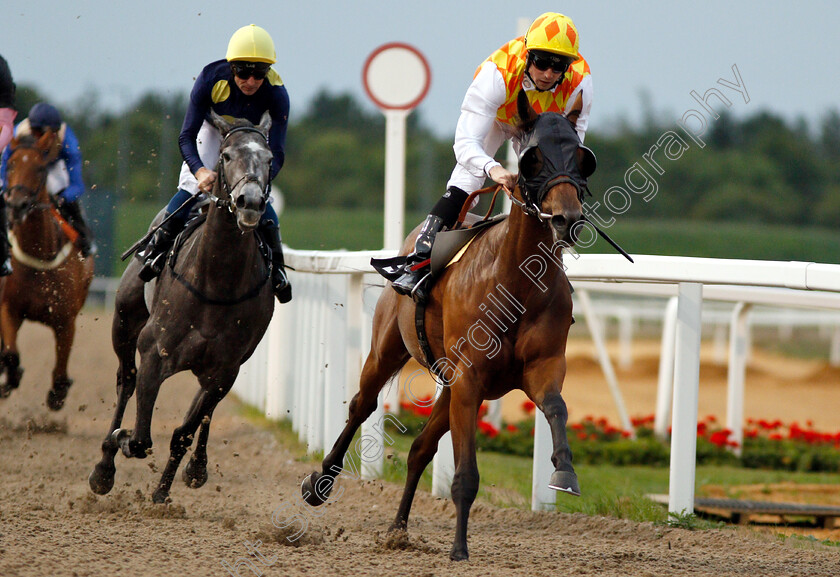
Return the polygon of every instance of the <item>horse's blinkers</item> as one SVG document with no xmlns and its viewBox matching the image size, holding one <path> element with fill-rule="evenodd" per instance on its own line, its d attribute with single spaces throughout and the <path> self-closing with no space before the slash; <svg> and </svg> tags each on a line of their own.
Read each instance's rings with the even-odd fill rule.
<svg viewBox="0 0 840 577">
<path fill-rule="evenodd" d="M 558 183 L 569 182 L 575 186 L 582 202 L 584 192 L 587 188 L 587 179 L 596 169 L 596 159 L 593 152 L 581 144 L 573 124 L 560 114 L 546 114 L 540 116 L 527 138 L 519 163 L 519 183 L 526 205 L 539 212 L 539 207 L 550 189 Z M 583 153 L 579 164 L 579 149 Z"/>
</svg>

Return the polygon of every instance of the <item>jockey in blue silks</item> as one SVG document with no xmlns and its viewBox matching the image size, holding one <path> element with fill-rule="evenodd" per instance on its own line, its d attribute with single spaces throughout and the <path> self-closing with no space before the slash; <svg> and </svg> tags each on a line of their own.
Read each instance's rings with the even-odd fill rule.
<svg viewBox="0 0 840 577">
<path fill-rule="evenodd" d="M 220 132 L 209 120 L 211 110 L 222 117 L 247 119 L 256 126 L 264 112 L 269 111 L 272 121 L 268 141 L 273 154 L 269 180 L 273 179 L 283 166 L 285 156 L 284 149 L 289 110 L 289 97 L 281 78 L 270 66 L 276 62 L 274 43 L 269 34 L 261 27 L 251 25 L 238 29 L 230 39 L 225 59 L 213 62 L 204 67 L 194 83 L 179 139 L 179 145 L 184 160 L 179 179 L 179 189 L 166 207 L 166 216 L 174 215 L 155 232 L 147 247 L 138 255 L 145 263 L 140 275 L 146 281 L 160 274 L 165 262 L 165 256 L 177 236 L 184 228 L 189 211 L 200 193 L 210 192 L 219 175 L 213 170 L 218 159 L 221 142 Z M 291 300 L 291 288 L 285 269 L 278 219 L 270 202 L 257 231 L 272 251 L 272 283 L 275 295 L 281 303 Z"/>
<path fill-rule="evenodd" d="M 39 102 L 31 108 L 26 119 L 19 123 L 15 129 L 15 138 L 31 135 L 39 139 L 47 130 L 57 133 L 60 146 L 58 156 L 49 166 L 46 179 L 47 190 L 54 200 L 61 214 L 80 235 L 76 242 L 83 256 L 87 257 L 97 252 L 92 232 L 85 221 L 79 201 L 86 189 L 82 176 L 82 155 L 77 137 L 69 125 L 63 121 L 60 113 L 51 103 Z M 11 148 L 5 148 L 0 165 L 0 179 L 5 185 L 8 159 L 11 154 Z"/>
</svg>

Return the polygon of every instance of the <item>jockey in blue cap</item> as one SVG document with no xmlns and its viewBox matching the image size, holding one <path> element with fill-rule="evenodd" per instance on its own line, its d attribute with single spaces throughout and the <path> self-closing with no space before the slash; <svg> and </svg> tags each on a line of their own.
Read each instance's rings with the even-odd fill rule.
<svg viewBox="0 0 840 577">
<path fill-rule="evenodd" d="M 85 258 L 97 252 L 92 232 L 85 221 L 79 200 L 86 190 L 82 177 L 82 156 L 78 140 L 72 129 L 64 122 L 60 113 L 53 105 L 45 102 L 39 102 L 30 109 L 28 117 L 18 124 L 15 130 L 15 137 L 31 135 L 37 138 L 49 131 L 57 133 L 60 146 L 58 156 L 50 165 L 47 172 L 46 185 L 48 191 L 55 201 L 60 213 L 79 234 L 77 242 L 79 248 Z M 11 149 L 7 148 L 3 153 L 0 165 L 0 178 L 5 184 L 8 158 L 11 154 Z"/>
</svg>

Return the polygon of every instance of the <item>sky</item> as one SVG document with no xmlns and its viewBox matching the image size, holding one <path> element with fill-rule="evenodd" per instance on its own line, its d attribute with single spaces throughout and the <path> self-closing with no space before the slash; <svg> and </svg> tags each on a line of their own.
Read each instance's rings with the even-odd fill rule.
<svg viewBox="0 0 840 577">
<path fill-rule="evenodd" d="M 224 57 L 229 37 L 238 27 L 254 23 L 266 28 L 274 39 L 279 59 L 275 67 L 285 82 L 291 98 L 291 121 L 304 114 L 312 97 L 324 89 L 334 94 L 350 92 L 369 110 L 376 110 L 362 88 L 362 69 L 369 54 L 387 42 L 405 42 L 423 53 L 431 70 L 431 88 L 417 109 L 424 123 L 441 136 L 453 136 L 463 95 L 477 66 L 494 50 L 517 35 L 520 20 L 529 21 L 546 11 L 562 12 L 574 20 L 580 35 L 580 51 L 591 65 L 595 94 L 589 130 L 610 131 L 623 119 L 637 125 L 649 110 L 675 121 L 700 106 L 690 93 L 704 94 L 716 87 L 729 103 L 711 97 L 710 104 L 742 118 L 766 109 L 791 121 L 804 116 L 813 128 L 830 109 L 840 107 L 840 1 L 791 2 L 746 0 L 606 2 L 582 2 L 434 0 L 297 0 L 167 0 L 1 0 L 0 53 L 8 60 L 16 83 L 33 85 L 58 106 L 71 106 L 98 93 L 101 106 L 121 111 L 146 92 L 187 96 L 196 75 L 207 63 Z M 727 87 L 726 82 L 743 86 L 740 92 Z"/>
</svg>

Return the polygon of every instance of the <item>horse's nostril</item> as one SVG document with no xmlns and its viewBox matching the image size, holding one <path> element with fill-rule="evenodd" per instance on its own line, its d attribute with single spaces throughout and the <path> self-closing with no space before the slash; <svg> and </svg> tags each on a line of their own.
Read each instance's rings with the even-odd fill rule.
<svg viewBox="0 0 840 577">
<path fill-rule="evenodd" d="M 245 200 L 242 196 L 238 196 L 235 201 L 235 204 L 238 209 L 244 209 L 245 207 Z"/>
<path fill-rule="evenodd" d="M 265 210 L 266 206 L 266 200 L 262 198 L 259 204 L 259 211 L 262 212 Z"/>
</svg>

